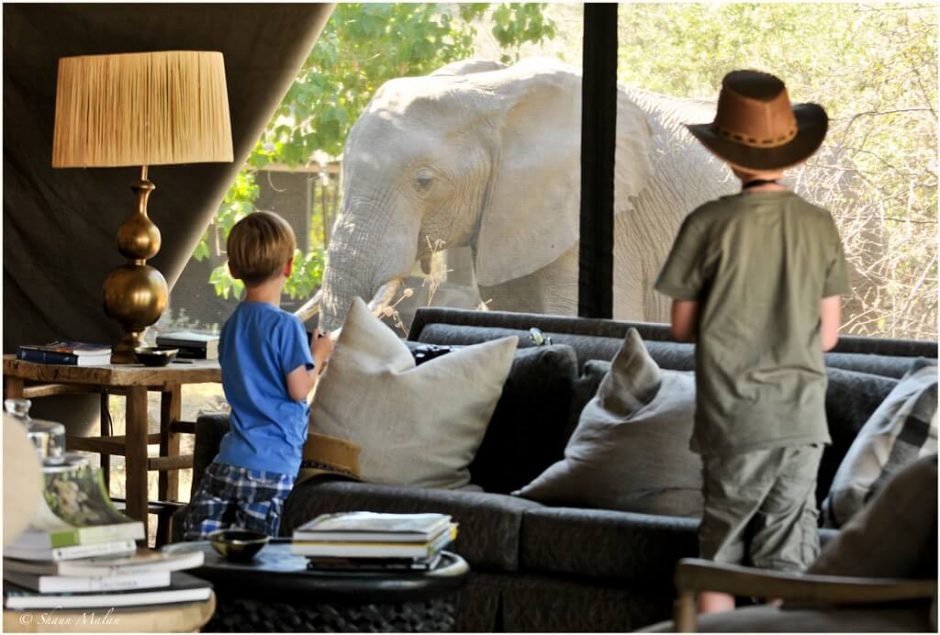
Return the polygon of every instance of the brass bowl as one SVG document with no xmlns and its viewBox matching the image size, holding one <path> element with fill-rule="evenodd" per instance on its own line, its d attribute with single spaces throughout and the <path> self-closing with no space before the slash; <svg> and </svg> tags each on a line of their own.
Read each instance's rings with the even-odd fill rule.
<svg viewBox="0 0 940 635">
<path fill-rule="evenodd" d="M 178 353 L 179 348 L 149 347 L 139 347 L 134 349 L 138 361 L 146 366 L 163 366 L 167 365 L 175 358 Z"/>
<path fill-rule="evenodd" d="M 265 534 L 258 532 L 240 529 L 223 529 L 212 532 L 207 536 L 213 548 L 222 556 L 232 561 L 249 561 L 267 544 L 269 537 Z"/>
</svg>

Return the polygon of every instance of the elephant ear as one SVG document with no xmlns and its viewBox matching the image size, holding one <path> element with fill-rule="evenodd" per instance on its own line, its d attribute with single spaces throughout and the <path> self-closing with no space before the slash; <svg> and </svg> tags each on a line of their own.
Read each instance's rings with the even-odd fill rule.
<svg viewBox="0 0 940 635">
<path fill-rule="evenodd" d="M 500 73 L 489 73 L 486 77 L 501 76 L 501 83 L 489 87 L 501 96 L 503 117 L 493 160 L 494 170 L 481 219 L 476 245 L 475 272 L 479 285 L 491 286 L 528 275 L 556 260 L 577 243 L 580 229 L 581 76 L 577 69 L 554 62 L 526 60 Z M 625 209 L 628 197 L 638 195 L 649 179 L 652 170 L 650 129 L 643 112 L 622 95 L 618 102 L 617 180 L 617 210 Z"/>
</svg>

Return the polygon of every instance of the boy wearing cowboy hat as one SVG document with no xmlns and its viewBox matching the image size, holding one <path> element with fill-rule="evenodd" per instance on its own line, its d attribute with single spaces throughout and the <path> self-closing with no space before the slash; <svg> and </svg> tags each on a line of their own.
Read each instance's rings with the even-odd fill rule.
<svg viewBox="0 0 940 635">
<path fill-rule="evenodd" d="M 672 298 L 672 333 L 679 341 L 696 341 L 696 415 L 690 449 L 702 455 L 704 511 L 699 533 L 700 556 L 717 561 L 785 571 L 803 571 L 819 554 L 815 485 L 823 445 L 830 442 L 824 408 L 827 381 L 822 353 L 836 344 L 840 319 L 840 295 L 849 292 L 841 240 L 830 213 L 806 201 L 779 183 L 784 169 L 805 161 L 821 146 L 829 122 L 823 107 L 812 103 L 791 106 L 784 83 L 774 75 L 742 69 L 725 75 L 713 123 L 687 126 L 693 135 L 731 168 L 742 184 L 742 192 L 703 204 L 686 218 L 654 287 Z M 702 612 L 734 609 L 733 596 L 703 592 L 698 605 Z"/>
</svg>

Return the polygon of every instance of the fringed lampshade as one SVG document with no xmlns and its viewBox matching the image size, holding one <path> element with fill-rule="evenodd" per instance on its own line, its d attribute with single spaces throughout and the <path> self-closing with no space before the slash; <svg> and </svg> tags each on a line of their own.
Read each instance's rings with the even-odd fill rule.
<svg viewBox="0 0 940 635">
<path fill-rule="evenodd" d="M 138 197 L 137 209 L 125 219 L 117 234 L 120 253 L 132 261 L 110 272 L 104 284 L 104 311 L 123 326 L 125 335 L 112 354 L 112 363 L 135 362 L 134 349 L 140 346 L 144 330 L 158 320 L 166 306 L 168 293 L 165 278 L 145 261 L 160 251 L 160 232 L 147 216 L 147 201 L 155 186 L 147 179 L 147 166 L 154 165 L 234 161 L 223 58 L 220 52 L 194 51 L 157 52 L 68 57 L 59 59 L 52 165 L 57 168 L 141 166 L 141 179 L 131 185 Z"/>
</svg>

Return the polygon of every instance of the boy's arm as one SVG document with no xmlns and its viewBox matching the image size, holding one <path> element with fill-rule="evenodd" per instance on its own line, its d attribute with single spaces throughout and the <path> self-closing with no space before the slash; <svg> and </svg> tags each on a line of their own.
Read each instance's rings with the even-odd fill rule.
<svg viewBox="0 0 940 635">
<path fill-rule="evenodd" d="M 290 398 L 295 401 L 305 400 L 310 391 L 316 383 L 318 375 L 317 368 L 307 369 L 305 365 L 300 365 L 288 374 L 286 378 L 287 387 Z"/>
<path fill-rule="evenodd" d="M 828 351 L 834 348 L 838 341 L 838 335 L 841 322 L 841 298 L 838 294 L 823 298 L 820 303 L 820 340 L 822 351 Z"/>
<path fill-rule="evenodd" d="M 683 300 L 675 299 L 672 304 L 671 315 L 671 331 L 674 338 L 681 342 L 694 342 L 696 334 L 699 308 L 699 302 L 694 300 Z"/>
<path fill-rule="evenodd" d="M 334 347 L 333 341 L 329 335 L 324 334 L 316 328 L 310 338 L 310 350 L 316 366 L 312 369 L 307 369 L 305 365 L 299 366 L 289 373 L 286 378 L 288 391 L 291 398 L 296 401 L 304 400 L 316 384 L 319 376 L 323 371 Z"/>
</svg>

